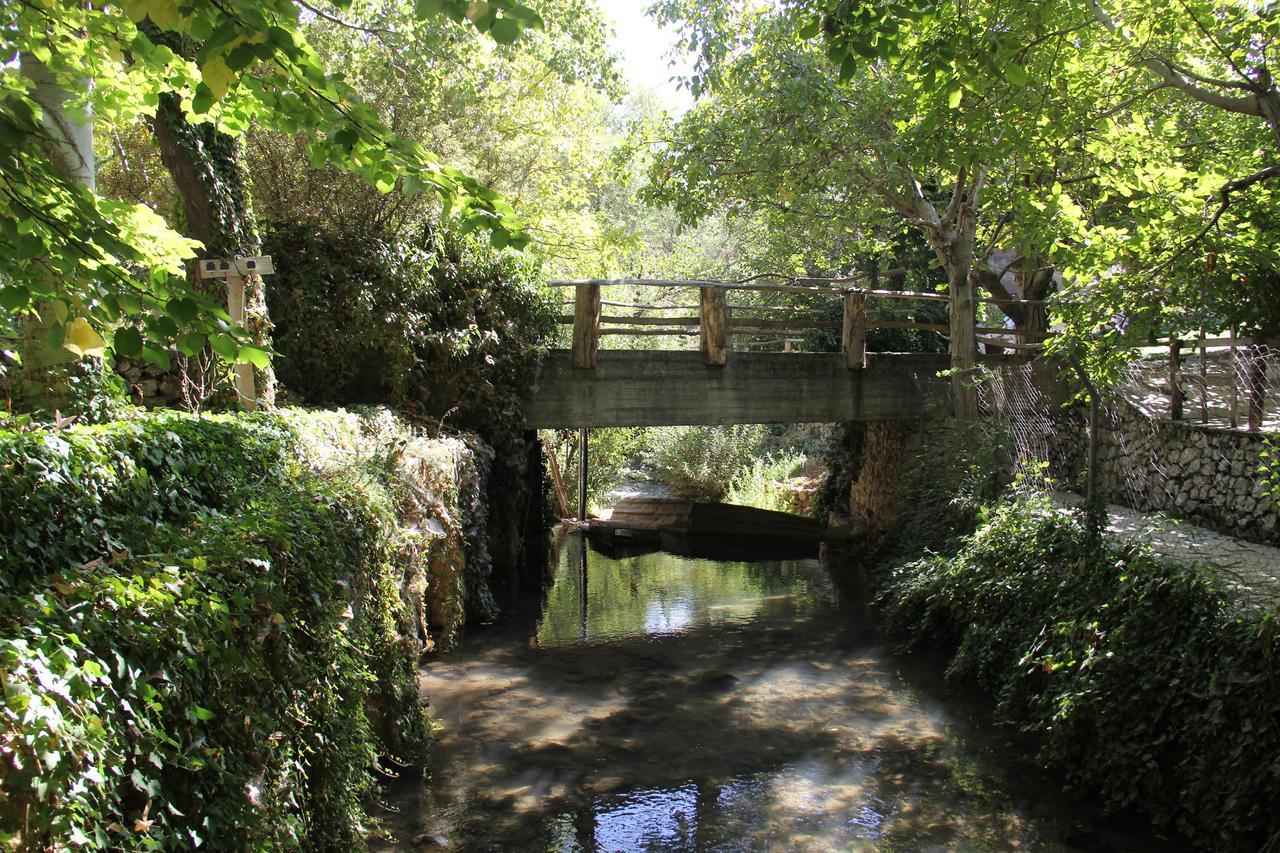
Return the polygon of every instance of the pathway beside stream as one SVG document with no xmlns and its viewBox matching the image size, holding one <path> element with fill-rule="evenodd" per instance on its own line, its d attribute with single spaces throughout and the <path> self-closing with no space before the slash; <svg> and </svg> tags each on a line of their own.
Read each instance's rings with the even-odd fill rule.
<svg viewBox="0 0 1280 853">
<path fill-rule="evenodd" d="M 1149 547 L 1158 556 L 1183 566 L 1198 564 L 1211 568 L 1219 574 L 1233 595 L 1248 606 L 1273 606 L 1280 602 L 1280 548 L 1239 539 L 1157 513 L 1147 513 L 1113 504 L 1108 506 L 1107 535 L 1119 543 Z M 1052 497 L 1060 507 L 1078 508 L 1084 499 L 1075 493 L 1059 492 Z"/>
</svg>

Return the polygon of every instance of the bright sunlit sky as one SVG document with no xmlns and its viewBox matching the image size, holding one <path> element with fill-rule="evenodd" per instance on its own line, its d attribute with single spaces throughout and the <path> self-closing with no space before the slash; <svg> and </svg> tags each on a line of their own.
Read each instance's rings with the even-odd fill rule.
<svg viewBox="0 0 1280 853">
<path fill-rule="evenodd" d="M 644 13 L 653 0 L 595 0 L 614 29 L 614 48 L 622 58 L 623 69 L 630 82 L 639 87 L 653 89 L 661 96 L 662 103 L 675 112 L 683 112 L 692 102 L 687 90 L 678 88 L 670 78 L 689 69 L 688 63 L 684 62 L 674 69 L 670 65 L 670 54 L 675 38 L 674 30 L 662 28 Z"/>
</svg>

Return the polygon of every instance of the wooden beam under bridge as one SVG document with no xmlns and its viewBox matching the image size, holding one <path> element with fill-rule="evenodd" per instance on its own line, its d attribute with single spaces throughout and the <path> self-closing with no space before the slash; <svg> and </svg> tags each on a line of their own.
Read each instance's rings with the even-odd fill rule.
<svg viewBox="0 0 1280 853">
<path fill-rule="evenodd" d="M 952 416 L 951 381 L 936 375 L 950 366 L 946 354 L 907 354 L 867 353 L 865 369 L 850 370 L 842 353 L 734 353 L 724 366 L 708 366 L 701 351 L 600 350 L 594 370 L 573 369 L 568 351 L 551 351 L 543 361 L 538 382 L 526 402 L 526 415 L 531 428 L 577 428 L 678 425 L 720 425 L 740 423 L 808 423 L 868 420 L 908 420 Z M 1050 406 L 1063 400 L 1054 366 L 1038 361 L 1037 384 L 1044 389 Z M 993 368 L 1027 364 L 1026 356 L 979 356 L 979 362 Z"/>
</svg>

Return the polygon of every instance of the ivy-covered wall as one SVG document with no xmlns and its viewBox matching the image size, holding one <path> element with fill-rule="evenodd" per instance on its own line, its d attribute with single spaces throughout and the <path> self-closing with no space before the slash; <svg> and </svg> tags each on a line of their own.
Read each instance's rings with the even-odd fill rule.
<svg viewBox="0 0 1280 853">
<path fill-rule="evenodd" d="M 196 416 L 140 412 L 99 426 L 0 433 L 0 844 L 25 849 L 72 846 L 255 849 L 300 846 L 348 849 L 359 846 L 369 825 L 365 810 L 375 787 L 373 768 L 384 758 L 410 759 L 421 752 L 430 725 L 417 683 L 417 661 L 435 621 L 446 634 L 461 625 L 464 597 L 484 594 L 486 567 L 469 559 L 484 544 L 469 515 L 484 484 L 474 459 L 485 451 L 474 439 L 424 439 L 387 411 L 354 413 L 284 410 L 276 414 Z"/>
</svg>

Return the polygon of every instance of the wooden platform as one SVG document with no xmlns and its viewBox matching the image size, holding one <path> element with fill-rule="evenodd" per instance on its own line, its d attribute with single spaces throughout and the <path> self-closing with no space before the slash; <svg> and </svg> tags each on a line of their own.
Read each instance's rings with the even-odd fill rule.
<svg viewBox="0 0 1280 853">
<path fill-rule="evenodd" d="M 736 505 L 705 503 L 670 498 L 629 498 L 618 501 L 609 520 L 591 520 L 587 531 L 598 549 L 615 556 L 627 556 L 659 550 L 690 556 L 729 560 L 803 558 L 816 555 L 820 542 L 834 534 L 812 518 Z"/>
<path fill-rule="evenodd" d="M 728 504 L 699 502 L 673 498 L 626 498 L 616 502 L 609 520 L 591 522 L 591 529 L 618 529 L 663 531 L 682 534 L 717 535 L 740 537 L 821 539 L 825 528 L 815 519 L 786 513 Z"/>
</svg>

